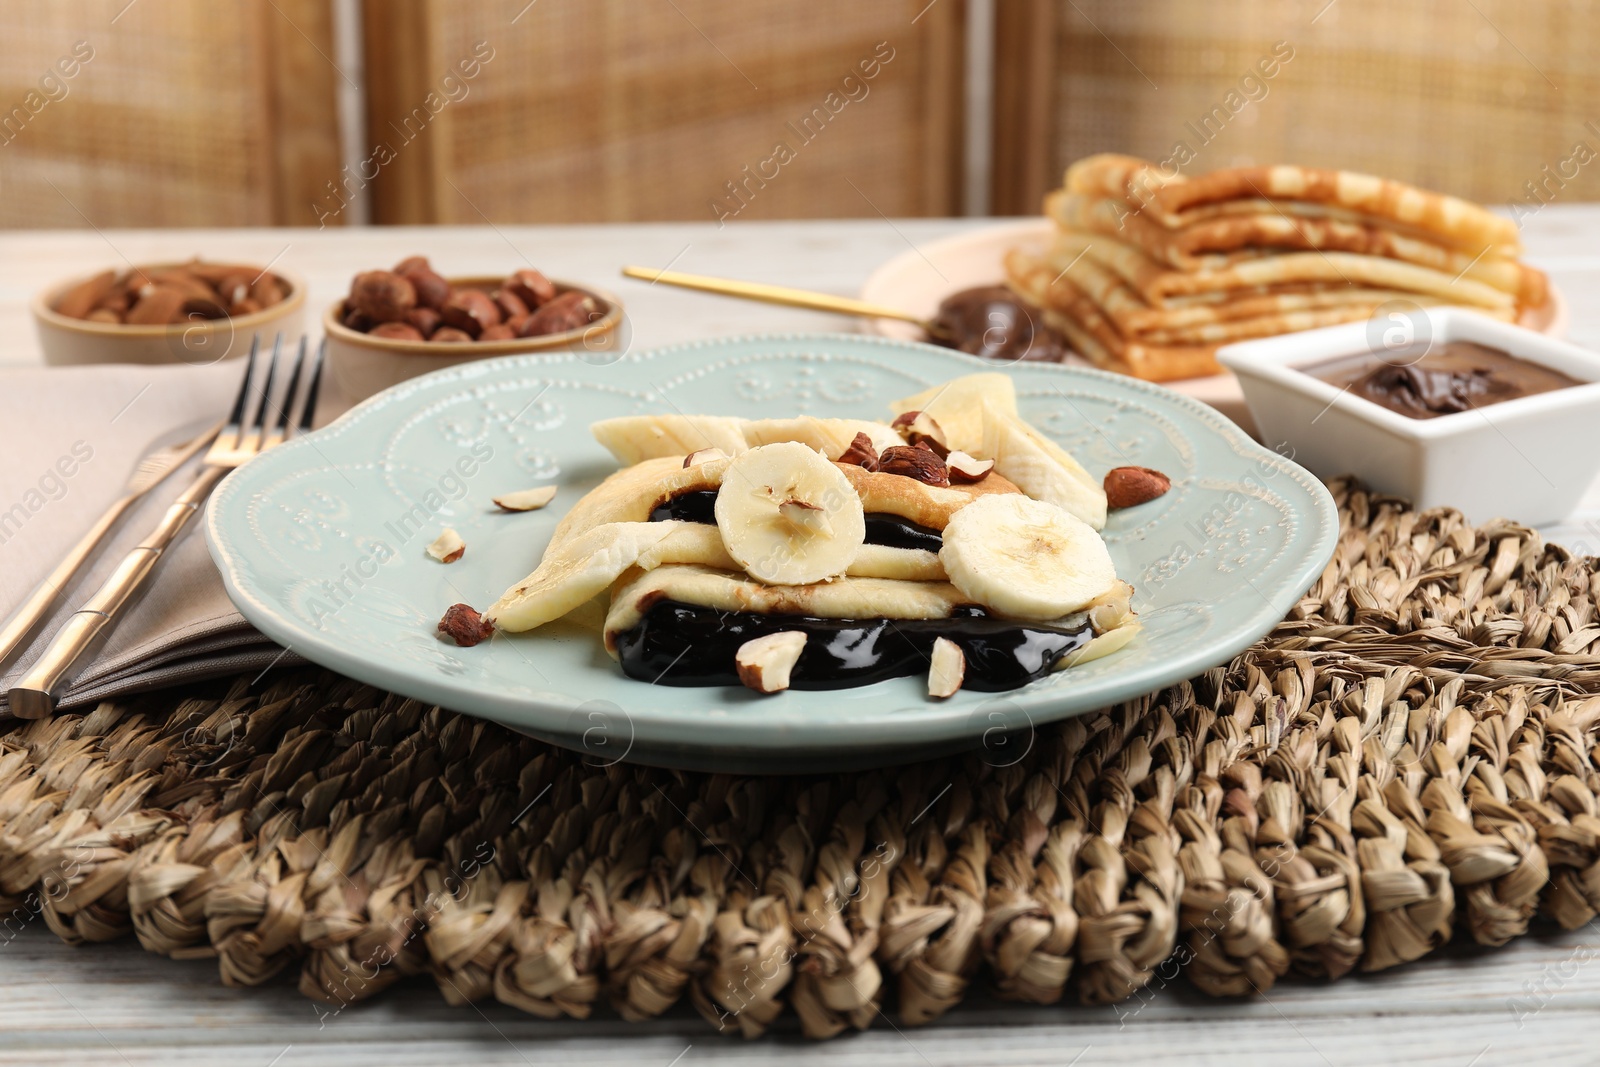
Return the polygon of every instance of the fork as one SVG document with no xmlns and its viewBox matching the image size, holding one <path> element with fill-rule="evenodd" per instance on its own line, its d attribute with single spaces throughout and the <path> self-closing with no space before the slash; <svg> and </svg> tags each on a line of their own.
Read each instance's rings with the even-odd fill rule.
<svg viewBox="0 0 1600 1067">
<path fill-rule="evenodd" d="M 307 342 L 302 338 L 283 401 L 270 428 L 267 418 L 283 342 L 279 334 L 268 362 L 253 420 L 245 424 L 259 347 L 253 343 L 237 397 L 228 417 L 206 453 L 196 479 L 170 507 L 154 531 L 131 551 L 96 593 L 66 621 L 42 655 L 8 692 L 10 711 L 19 718 L 36 719 L 51 715 L 81 666 L 98 651 L 147 586 L 160 560 L 179 539 L 200 510 L 209 494 L 229 472 L 289 438 L 295 425 L 302 434 L 311 428 L 327 342 L 319 350 L 307 382 L 297 424 L 290 421 L 306 366 Z"/>
<path fill-rule="evenodd" d="M 219 421 L 190 439 L 155 448 L 145 454 L 125 485 L 123 492 L 37 587 L 23 604 L 0 629 L 0 668 L 4 668 L 14 655 L 22 649 L 84 565 L 95 553 L 131 507 L 213 441 L 223 426 Z"/>
</svg>

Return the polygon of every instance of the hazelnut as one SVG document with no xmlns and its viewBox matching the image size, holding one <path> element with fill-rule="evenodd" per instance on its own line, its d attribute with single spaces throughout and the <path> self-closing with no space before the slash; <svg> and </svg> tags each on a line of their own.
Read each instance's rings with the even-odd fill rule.
<svg viewBox="0 0 1600 1067">
<path fill-rule="evenodd" d="M 251 297 L 244 298 L 228 305 L 228 315 L 239 316 L 261 311 L 263 307 Z"/>
<path fill-rule="evenodd" d="M 457 603 L 448 608 L 437 627 L 438 631 L 451 638 L 458 646 L 471 647 L 492 636 L 494 629 L 493 624 L 484 618 L 472 607 L 464 603 Z"/>
<path fill-rule="evenodd" d="M 486 293 L 473 289 L 454 290 L 439 310 L 443 321 L 447 325 L 463 331 L 475 337 L 486 328 L 500 324 L 502 320 L 500 309 Z"/>
<path fill-rule="evenodd" d="M 819 505 L 805 500 L 792 499 L 781 502 L 778 508 L 779 516 L 794 528 L 812 535 L 826 538 L 833 537 L 834 528 L 826 510 Z"/>
<path fill-rule="evenodd" d="M 912 445 L 924 445 L 937 453 L 942 457 L 948 455 L 949 449 L 945 443 L 943 430 L 932 417 L 920 411 L 908 411 L 898 416 L 891 424 Z"/>
<path fill-rule="evenodd" d="M 341 324 L 350 329 L 360 332 L 367 332 L 375 325 L 374 321 L 364 313 L 349 306 L 347 300 L 345 308 L 340 318 Z"/>
<path fill-rule="evenodd" d="M 589 294 L 576 290 L 571 290 L 557 297 L 540 307 L 524 325 L 520 335 L 525 337 L 565 332 L 582 328 L 603 315 L 597 303 Z"/>
<path fill-rule="evenodd" d="M 123 320 L 118 313 L 108 308 L 96 308 L 83 317 L 88 321 L 120 324 Z"/>
<path fill-rule="evenodd" d="M 427 257 L 419 255 L 414 255 L 405 258 L 394 266 L 393 272 L 403 276 L 415 270 L 432 270 L 431 264 Z"/>
<path fill-rule="evenodd" d="M 686 469 L 697 465 L 715 460 L 732 458 L 724 450 L 714 447 L 707 447 L 690 453 L 684 458 L 683 467 Z"/>
<path fill-rule="evenodd" d="M 736 669 L 741 682 L 746 686 L 760 693 L 769 694 L 789 688 L 792 670 L 806 647 L 807 637 L 803 631 L 782 631 L 744 642 L 736 652 Z"/>
<path fill-rule="evenodd" d="M 986 459 L 981 460 L 959 450 L 953 450 L 945 458 L 946 464 L 952 483 L 975 483 L 987 476 L 994 468 L 994 461 Z"/>
<path fill-rule="evenodd" d="M 963 683 L 966 665 L 964 652 L 958 644 L 940 635 L 935 641 L 931 652 L 928 691 L 931 698 L 942 699 L 947 698 L 959 691 Z"/>
<path fill-rule="evenodd" d="M 428 556 L 444 564 L 454 563 L 464 556 L 466 543 L 454 528 L 445 527 L 437 538 L 424 548 Z"/>
<path fill-rule="evenodd" d="M 1132 466 L 1111 469 L 1106 475 L 1103 482 L 1108 507 L 1113 510 L 1137 506 L 1159 497 L 1167 492 L 1171 486 L 1170 478 L 1155 469 Z"/>
<path fill-rule="evenodd" d="M 425 266 L 411 268 L 397 273 L 412 283 L 417 293 L 417 304 L 437 310 L 449 299 L 453 288 L 446 279 Z"/>
<path fill-rule="evenodd" d="M 930 449 L 908 446 L 895 446 L 884 450 L 880 455 L 877 467 L 878 472 L 909 477 L 929 485 L 948 486 L 950 482 L 947 466 L 943 458 Z"/>
<path fill-rule="evenodd" d="M 416 328 L 423 336 L 431 336 L 441 323 L 441 317 L 437 311 L 430 307 L 416 307 L 406 314 L 405 322 Z"/>
<path fill-rule="evenodd" d="M 364 314 L 374 323 L 380 323 L 401 320 L 417 302 L 416 290 L 410 281 L 396 274 L 386 271 L 370 271 L 357 274 L 353 281 L 346 305 Z"/>
<path fill-rule="evenodd" d="M 409 322 L 399 321 L 380 323 L 369 331 L 370 336 L 401 341 L 424 341 L 424 334 Z"/>
<path fill-rule="evenodd" d="M 506 321 L 519 318 L 528 315 L 530 310 L 525 302 L 514 293 L 505 288 L 501 288 L 493 293 L 492 297 L 500 308 Z"/>
<path fill-rule="evenodd" d="M 501 495 L 492 498 L 494 504 L 505 512 L 522 512 L 541 509 L 551 503 L 559 488 L 553 484 Z"/>
<path fill-rule="evenodd" d="M 509 325 L 502 323 L 487 327 L 477 336 L 480 342 L 511 340 L 516 339 L 516 335 Z"/>
<path fill-rule="evenodd" d="M 869 471 L 877 469 L 879 458 L 875 447 L 870 437 L 865 432 L 858 432 L 849 446 L 836 460 L 840 463 L 860 466 Z"/>
<path fill-rule="evenodd" d="M 556 295 L 555 285 L 539 271 L 531 269 L 518 270 L 506 280 L 503 287 L 519 298 L 530 309 L 535 309 L 554 299 Z"/>
<path fill-rule="evenodd" d="M 429 339 L 433 342 L 440 343 L 447 343 L 472 342 L 475 338 L 470 334 L 451 326 L 441 326 L 431 334 Z"/>
</svg>

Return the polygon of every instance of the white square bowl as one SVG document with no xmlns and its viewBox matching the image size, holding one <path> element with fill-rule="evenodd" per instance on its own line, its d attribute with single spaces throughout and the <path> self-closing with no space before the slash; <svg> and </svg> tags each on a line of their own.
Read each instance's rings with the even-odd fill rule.
<svg viewBox="0 0 1600 1067">
<path fill-rule="evenodd" d="M 1301 370 L 1337 358 L 1384 352 L 1382 320 L 1342 325 L 1225 346 L 1218 351 L 1217 359 L 1237 375 L 1261 439 L 1323 478 L 1352 473 L 1374 489 L 1410 498 L 1419 509 L 1450 505 L 1477 524 L 1499 516 L 1530 525 L 1554 522 L 1571 513 L 1600 469 L 1600 355 L 1566 342 L 1457 308 L 1428 308 L 1410 312 L 1409 330 L 1436 343 L 1468 340 L 1556 370 L 1587 383 L 1429 419 L 1409 418 L 1327 383 Z"/>
</svg>

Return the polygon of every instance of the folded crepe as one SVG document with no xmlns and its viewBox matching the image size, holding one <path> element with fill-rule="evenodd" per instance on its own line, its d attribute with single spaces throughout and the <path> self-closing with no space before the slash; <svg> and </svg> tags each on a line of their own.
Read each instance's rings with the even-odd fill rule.
<svg viewBox="0 0 1600 1067">
<path fill-rule="evenodd" d="M 1245 252 L 1257 257 L 1275 250 L 1308 250 L 1356 253 L 1410 263 L 1456 277 L 1465 277 L 1511 294 L 1519 305 L 1541 307 L 1549 297 L 1545 274 L 1516 260 L 1514 248 L 1468 254 L 1417 232 L 1359 217 L 1339 218 L 1287 214 L 1272 202 L 1263 202 L 1259 212 L 1201 220 L 1170 230 L 1118 199 L 1089 197 L 1060 190 L 1046 197 L 1046 212 L 1063 230 L 1099 234 L 1129 243 L 1155 261 L 1181 271 L 1199 271 L 1215 263 L 1215 254 Z"/>
<path fill-rule="evenodd" d="M 1286 165 L 1226 168 L 1192 178 L 1165 175 L 1156 166 L 1133 157 L 1105 154 L 1080 159 L 1067 171 L 1066 186 L 1070 192 L 1125 200 L 1168 228 L 1177 229 L 1208 215 L 1202 210 L 1218 204 L 1250 199 L 1330 205 L 1358 212 L 1363 216 L 1434 235 L 1443 243 L 1475 253 L 1498 246 L 1520 252 L 1521 244 L 1516 224 L 1466 200 L 1374 176 L 1338 170 Z"/>
<path fill-rule="evenodd" d="M 1053 268 L 1052 277 L 1067 277 L 1100 307 L 1123 334 L 1134 336 L 1152 332 L 1213 326 L 1217 323 L 1269 318 L 1290 313 L 1340 309 L 1375 308 L 1396 298 L 1413 296 L 1401 290 L 1358 287 L 1323 288 L 1305 284 L 1251 286 L 1235 290 L 1220 290 L 1165 298 L 1160 305 L 1152 305 L 1124 279 L 1089 255 L 1051 254 L 1043 258 L 1018 249 L 1007 263 L 1008 272 L 1016 277 L 1034 270 L 1034 263 Z M 1245 331 L 1254 337 L 1263 335 L 1257 331 Z"/>
<path fill-rule="evenodd" d="M 1094 300 L 1071 279 L 1055 270 L 1050 262 L 1015 249 L 1006 258 L 1009 284 L 1025 299 L 1044 309 L 1045 322 L 1063 334 L 1076 352 L 1103 368 L 1121 371 L 1149 381 L 1166 381 L 1217 374 L 1221 369 L 1214 357 L 1215 346 L 1152 344 L 1133 339 L 1123 333 Z"/>
<path fill-rule="evenodd" d="M 1047 249 L 1016 248 L 1006 259 L 1008 284 L 1036 304 L 1081 354 L 1100 364 L 1153 381 L 1219 373 L 1213 352 L 1221 344 L 1367 319 L 1399 301 L 1414 307 L 1457 304 L 1505 321 L 1547 304 L 1551 295 L 1545 274 L 1518 261 L 1521 247 L 1515 224 L 1467 201 L 1381 178 L 1335 170 L 1290 166 L 1230 168 L 1191 178 L 1125 155 L 1096 155 L 1072 164 L 1062 188 L 1046 196 L 1045 212 L 1056 224 L 1056 237 Z"/>
<path fill-rule="evenodd" d="M 1479 281 L 1380 256 L 1341 252 L 1293 252 L 1238 261 L 1219 268 L 1196 271 L 1177 270 L 1161 264 L 1133 245 L 1103 234 L 1063 231 L 1058 234 L 1052 254 L 1064 266 L 1079 256 L 1092 259 L 1119 275 L 1150 305 L 1160 305 L 1171 295 L 1234 290 L 1291 283 L 1309 283 L 1391 289 L 1438 298 L 1441 302 L 1493 309 L 1516 308 L 1516 296 Z"/>
</svg>

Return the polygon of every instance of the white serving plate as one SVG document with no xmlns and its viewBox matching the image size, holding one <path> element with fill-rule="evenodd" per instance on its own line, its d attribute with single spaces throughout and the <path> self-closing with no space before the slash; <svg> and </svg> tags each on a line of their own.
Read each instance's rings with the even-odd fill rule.
<svg viewBox="0 0 1600 1067">
<path fill-rule="evenodd" d="M 1238 376 L 1263 440 L 1324 478 L 1350 472 L 1375 489 L 1409 498 L 1419 510 L 1442 506 L 1457 508 L 1476 524 L 1499 516 L 1529 525 L 1551 523 L 1570 515 L 1600 469 L 1600 355 L 1564 341 L 1455 307 L 1420 310 L 1410 329 L 1417 338 L 1437 343 L 1472 341 L 1564 373 L 1587 383 L 1428 419 L 1410 418 L 1330 384 L 1298 369 L 1345 357 L 1381 352 L 1370 323 L 1358 322 L 1225 346 L 1217 358 Z"/>
</svg>

